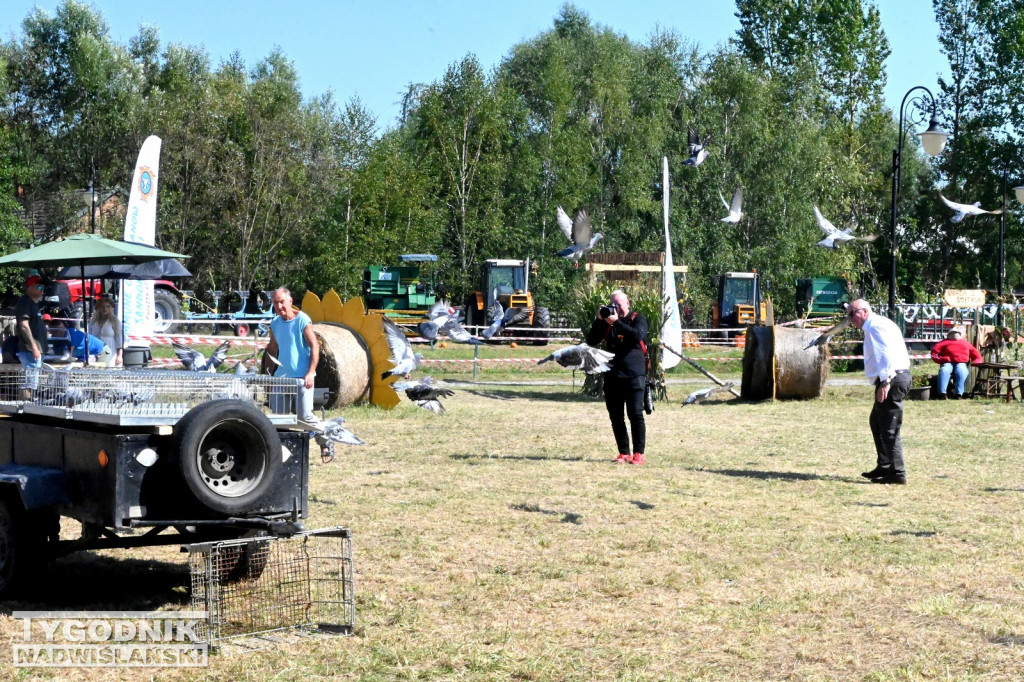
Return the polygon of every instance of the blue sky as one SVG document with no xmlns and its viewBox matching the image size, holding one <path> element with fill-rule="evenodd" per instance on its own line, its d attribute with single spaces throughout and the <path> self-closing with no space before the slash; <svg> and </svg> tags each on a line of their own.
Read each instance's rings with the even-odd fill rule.
<svg viewBox="0 0 1024 682">
<path fill-rule="evenodd" d="M 162 46 L 172 42 L 204 46 L 215 65 L 237 50 L 250 68 L 277 46 L 295 63 L 305 97 L 332 91 L 341 104 L 357 96 L 377 118 L 379 128 L 390 127 L 399 113 L 398 101 L 408 84 L 437 81 L 449 65 L 472 52 L 487 69 L 498 64 L 514 45 L 549 29 L 564 0 L 426 0 L 358 2 L 350 0 L 280 0 L 139 2 L 135 0 L 100 0 L 94 3 L 107 21 L 114 39 L 125 44 L 144 22 L 159 27 Z M 672 29 L 706 51 L 734 36 L 739 26 L 734 3 L 728 0 L 576 0 L 574 4 L 596 22 L 643 43 L 657 27 Z M 892 52 L 887 64 L 886 100 L 895 109 L 906 90 L 921 84 L 936 92 L 938 73 L 948 73 L 948 64 L 939 52 L 931 0 L 877 0 Z M 21 22 L 35 6 L 52 14 L 58 0 L 5 0 L 0 26 L 4 38 L 20 31 Z"/>
</svg>

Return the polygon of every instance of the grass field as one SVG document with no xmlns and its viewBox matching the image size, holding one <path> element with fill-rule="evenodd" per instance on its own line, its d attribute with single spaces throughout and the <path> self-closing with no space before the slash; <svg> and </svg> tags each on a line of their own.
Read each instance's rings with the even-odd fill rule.
<svg viewBox="0 0 1024 682">
<path fill-rule="evenodd" d="M 646 467 L 612 465 L 615 450 L 602 403 L 573 393 L 567 371 L 513 370 L 485 373 L 473 384 L 470 370 L 457 375 L 448 415 L 437 417 L 404 403 L 391 412 L 362 407 L 345 409 L 347 424 L 369 444 L 341 450 L 332 464 L 312 464 L 310 527 L 345 525 L 353 532 L 358 623 L 354 637 L 311 635 L 249 653 L 224 651 L 199 676 L 172 670 L 35 671 L 12 669 L 9 656 L 0 655 L 0 677 L 7 679 L 142 679 L 287 680 L 339 678 L 369 680 L 619 680 L 701 679 L 1015 680 L 1024 676 L 1024 561 L 1019 514 L 1024 498 L 1022 405 L 994 401 L 908 402 L 904 434 L 909 486 L 873 486 L 858 475 L 875 466 L 867 420 L 871 389 L 865 384 L 830 385 L 821 400 L 747 404 L 720 393 L 704 405 L 680 407 L 687 392 L 708 384 L 683 373 L 650 418 Z M 44 602 L 7 602 L 3 610 L 187 608 L 187 572 L 177 547 L 82 554 L 60 560 L 51 572 L 52 594 Z M 0 622 L 10 642 L 20 635 L 20 623 L 7 615 Z"/>
</svg>

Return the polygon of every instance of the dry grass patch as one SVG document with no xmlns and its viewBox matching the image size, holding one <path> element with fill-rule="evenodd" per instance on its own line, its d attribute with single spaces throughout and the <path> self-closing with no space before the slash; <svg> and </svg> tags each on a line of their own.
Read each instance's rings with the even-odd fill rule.
<svg viewBox="0 0 1024 682">
<path fill-rule="evenodd" d="M 904 431 L 910 486 L 872 486 L 858 475 L 874 465 L 867 420 L 870 390 L 867 386 L 831 386 L 821 401 L 742 404 L 722 394 L 701 406 L 682 408 L 679 403 L 692 386 L 670 385 L 670 397 L 650 418 L 647 466 L 613 466 L 614 447 L 603 404 L 571 394 L 567 386 L 460 385 L 441 419 L 405 404 L 390 413 L 364 407 L 344 410 L 348 425 L 370 445 L 342 450 L 334 463 L 311 468 L 311 526 L 346 525 L 352 530 L 356 569 L 357 630 L 352 638 L 313 636 L 261 652 L 215 655 L 205 676 L 221 680 L 272 679 L 646 680 L 651 679 L 1016 679 L 1024 667 L 1024 588 L 1019 510 L 1024 499 L 1024 472 L 1020 467 L 1021 405 L 979 401 L 909 403 Z M 148 566 L 141 558 L 175 561 L 173 549 L 65 558 L 53 573 L 60 584 L 96 585 L 107 608 L 180 607 L 173 586 L 181 571 L 164 562 Z M 76 679 L 149 678 L 121 672 L 77 675 Z M 4 628 L 13 639 L 18 626 L 8 618 Z M 169 672 L 160 679 L 187 679 L 183 673 Z M 160 585 L 146 597 L 145 582 Z M 4 662 L 0 674 L 18 675 Z"/>
</svg>

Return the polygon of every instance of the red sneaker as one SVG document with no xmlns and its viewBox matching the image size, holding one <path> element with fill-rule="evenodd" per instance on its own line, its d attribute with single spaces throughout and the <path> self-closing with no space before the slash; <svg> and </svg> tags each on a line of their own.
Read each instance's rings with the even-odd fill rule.
<svg viewBox="0 0 1024 682">
<path fill-rule="evenodd" d="M 617 464 L 621 464 L 623 463 L 628 464 L 633 462 L 633 457 L 628 454 L 624 454 L 620 453 L 614 461 Z"/>
<path fill-rule="evenodd" d="M 638 465 L 644 465 L 644 453 L 634 453 L 631 459 L 632 460 L 628 460 L 631 464 Z"/>
</svg>

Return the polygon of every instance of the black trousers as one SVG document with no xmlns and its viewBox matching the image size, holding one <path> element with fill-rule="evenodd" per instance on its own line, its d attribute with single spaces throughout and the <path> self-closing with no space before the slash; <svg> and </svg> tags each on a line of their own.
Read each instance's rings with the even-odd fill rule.
<svg viewBox="0 0 1024 682">
<path fill-rule="evenodd" d="M 891 382 L 889 393 L 885 401 L 880 403 L 873 397 L 874 401 L 869 421 L 876 449 L 878 467 L 888 469 L 895 473 L 905 473 L 901 436 L 900 434 L 903 419 L 904 401 L 912 384 L 909 372 L 898 372 Z"/>
<path fill-rule="evenodd" d="M 629 378 L 617 378 L 606 376 L 604 380 L 605 400 L 619 454 L 645 453 L 646 429 L 643 407 L 643 401 L 646 378 L 642 376 Z M 623 410 L 630 421 L 630 429 L 627 431 Z M 632 436 L 633 448 L 630 450 L 630 432 Z"/>
</svg>

